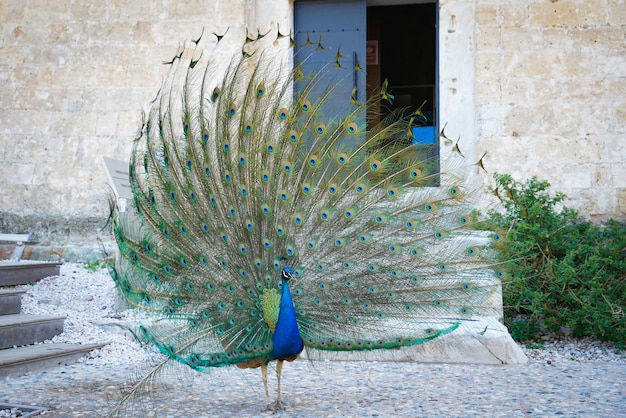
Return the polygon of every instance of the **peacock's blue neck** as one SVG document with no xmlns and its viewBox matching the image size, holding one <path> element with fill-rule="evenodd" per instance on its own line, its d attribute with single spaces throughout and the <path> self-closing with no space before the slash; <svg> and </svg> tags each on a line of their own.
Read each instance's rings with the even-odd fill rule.
<svg viewBox="0 0 626 418">
<path fill-rule="evenodd" d="M 286 359 L 294 356 L 301 352 L 303 348 L 303 343 L 299 331 L 291 293 L 287 281 L 283 277 L 282 282 L 282 289 L 280 305 L 279 316 L 275 331 L 273 335 L 273 346 L 272 357 L 279 360 Z"/>
</svg>

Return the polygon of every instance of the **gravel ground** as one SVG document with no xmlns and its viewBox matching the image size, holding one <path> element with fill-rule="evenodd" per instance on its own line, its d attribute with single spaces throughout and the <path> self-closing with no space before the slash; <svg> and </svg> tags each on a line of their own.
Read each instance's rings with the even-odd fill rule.
<svg viewBox="0 0 626 418">
<path fill-rule="evenodd" d="M 498 366 L 378 362 L 309 362 L 302 359 L 284 366 L 282 388 L 285 410 L 267 410 L 259 370 L 217 369 L 212 373 L 200 375 L 179 367 L 163 376 L 144 399 L 131 404 L 135 409 L 121 415 L 136 417 L 211 417 L 215 416 L 260 417 L 278 416 L 291 417 L 382 417 L 405 416 L 448 417 L 504 417 L 599 416 L 626 417 L 626 353 L 616 350 L 613 345 L 590 340 L 578 341 L 562 339 L 547 342 L 542 349 L 524 349 L 530 361 L 523 365 Z M 24 286 L 23 313 L 66 315 L 65 331 L 51 341 L 84 344 L 110 342 L 104 348 L 95 351 L 75 364 L 0 381 L 0 403 L 38 406 L 48 408 L 41 417 L 106 417 L 120 397 L 120 393 L 155 355 L 141 347 L 116 327 L 105 326 L 121 320 L 115 309 L 113 284 L 105 268 L 92 272 L 77 264 L 63 264 L 60 276 L 47 278 L 32 286 Z M 275 398 L 276 379 L 270 374 L 270 397 Z M 0 410 L 0 417 L 18 416 L 6 410 Z"/>
</svg>

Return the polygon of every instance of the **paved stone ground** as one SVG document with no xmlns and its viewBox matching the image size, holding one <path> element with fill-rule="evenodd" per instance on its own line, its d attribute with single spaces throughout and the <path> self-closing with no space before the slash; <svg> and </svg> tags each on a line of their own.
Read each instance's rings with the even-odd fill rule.
<svg viewBox="0 0 626 418">
<path fill-rule="evenodd" d="M 543 350 L 524 349 L 530 360 L 529 364 L 504 366 L 378 362 L 310 362 L 302 360 L 284 365 L 282 394 L 287 408 L 278 412 L 268 411 L 259 370 L 217 369 L 208 374 L 199 374 L 183 368 L 158 377 L 152 391 L 138 402 L 129 404 L 135 409 L 119 415 L 125 417 L 459 417 L 626 417 L 626 355 L 611 345 L 588 340 L 582 341 L 557 340 L 546 343 Z M 121 391 L 140 372 L 139 368 L 151 355 L 126 335 L 93 324 L 109 321 L 116 315 L 112 282 L 104 269 L 92 273 L 77 265 L 62 265 L 62 276 L 45 279 L 33 286 L 26 286 L 27 293 L 22 299 L 24 311 L 67 316 L 64 333 L 53 340 L 60 342 L 87 344 L 109 342 L 103 349 L 96 351 L 79 363 L 0 381 L 0 403 L 40 406 L 48 409 L 40 417 L 106 417 L 120 398 Z M 276 378 L 270 374 L 270 390 L 272 401 L 276 396 Z M 12 415 L 3 413 L 0 406 L 0 418 Z"/>
<path fill-rule="evenodd" d="M 134 405 L 136 409 L 121 414 L 130 417 L 272 417 L 384 417 L 403 416 L 426 417 L 550 417 L 554 416 L 575 417 L 626 417 L 626 364 L 566 361 L 558 364 L 532 363 L 513 366 L 496 366 L 375 362 L 311 362 L 299 360 L 285 365 L 283 372 L 283 397 L 287 406 L 281 411 L 267 410 L 260 373 L 256 370 L 221 369 L 207 375 L 182 371 L 162 377 L 149 396 Z M 134 376 L 133 367 L 106 367 L 79 363 L 41 373 L 34 373 L 0 382 L 0 402 L 48 407 L 41 417 L 106 417 L 120 395 L 120 388 Z M 270 395 L 275 400 L 276 379 L 270 373 Z"/>
</svg>

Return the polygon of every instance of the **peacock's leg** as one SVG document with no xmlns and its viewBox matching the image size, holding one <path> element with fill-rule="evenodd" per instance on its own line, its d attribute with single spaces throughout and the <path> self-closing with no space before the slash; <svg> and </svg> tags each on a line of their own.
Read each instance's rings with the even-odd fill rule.
<svg viewBox="0 0 626 418">
<path fill-rule="evenodd" d="M 261 368 L 262 378 L 264 385 L 265 395 L 267 403 L 269 404 L 269 396 L 268 385 L 267 368 L 267 364 L 261 364 Z"/>
<path fill-rule="evenodd" d="M 277 383 L 277 399 L 276 403 L 277 407 L 281 407 L 282 406 L 281 399 L 281 378 L 282 368 L 284 361 L 282 360 L 278 360 L 277 363 L 276 367 Z"/>
</svg>

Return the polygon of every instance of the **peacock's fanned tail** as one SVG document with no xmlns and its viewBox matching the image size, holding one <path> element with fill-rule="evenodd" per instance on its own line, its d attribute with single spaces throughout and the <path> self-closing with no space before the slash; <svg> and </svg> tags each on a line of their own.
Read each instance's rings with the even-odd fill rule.
<svg viewBox="0 0 626 418">
<path fill-rule="evenodd" d="M 461 174 L 467 164 L 459 153 L 447 151 L 448 159 L 439 164 L 426 149 L 414 146 L 409 135 L 412 119 L 387 117 L 375 125 L 376 115 L 366 117 L 370 103 L 359 103 L 351 97 L 338 96 L 321 75 L 332 70 L 351 78 L 351 72 L 332 65 L 309 74 L 299 66 L 292 71 L 292 51 L 286 38 L 275 48 L 248 41 L 224 69 L 219 43 L 211 53 L 194 46 L 177 57 L 153 105 L 134 147 L 129 170 L 136 214 L 115 213 L 114 232 L 120 255 L 111 273 L 131 306 L 151 312 L 155 320 L 140 327 L 141 337 L 157 346 L 162 353 L 197 370 L 258 360 L 271 361 L 272 335 L 263 314 L 261 299 L 280 286 L 281 268 L 292 267 L 295 276 L 290 283 L 299 329 L 305 345 L 310 349 L 358 351 L 414 345 L 454 331 L 461 322 L 489 308 L 497 281 L 480 249 L 484 243 L 470 235 L 472 193 Z M 330 100 L 342 112 L 327 113 Z M 303 47 L 299 54 L 315 54 Z"/>
</svg>

